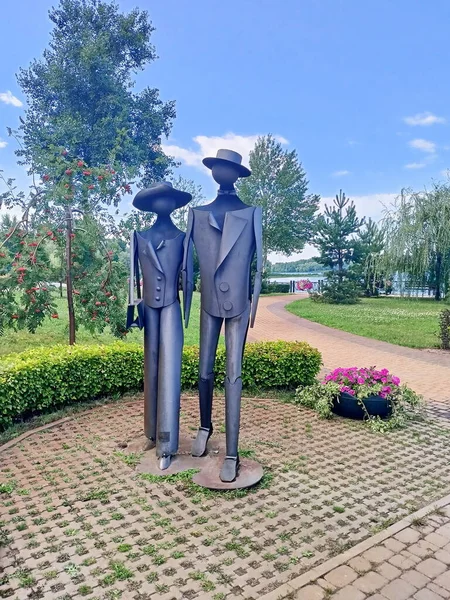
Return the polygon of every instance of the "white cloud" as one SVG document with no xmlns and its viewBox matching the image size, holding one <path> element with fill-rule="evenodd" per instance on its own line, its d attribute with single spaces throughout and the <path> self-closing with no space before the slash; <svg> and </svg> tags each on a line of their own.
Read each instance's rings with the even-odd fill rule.
<svg viewBox="0 0 450 600">
<path fill-rule="evenodd" d="M 8 90 L 7 92 L 0 93 L 0 101 L 14 106 L 17 107 L 21 107 L 23 104 L 18 98 L 13 95 L 11 91 Z"/>
<path fill-rule="evenodd" d="M 428 153 L 434 153 L 436 150 L 436 145 L 435 143 L 428 140 L 418 138 L 410 141 L 409 144 L 412 148 Z"/>
<path fill-rule="evenodd" d="M 0 149 L 3 148 L 5 148 L 6 147 L 8 143 L 5 141 L 1 139 L 0 140 Z"/>
<path fill-rule="evenodd" d="M 413 126 L 427 126 L 440 123 L 441 124 L 445 123 L 446 119 L 442 117 L 439 117 L 430 112 L 422 112 L 424 113 L 419 113 L 413 116 L 407 117 L 403 119 L 406 124 Z"/>
<path fill-rule="evenodd" d="M 204 168 L 202 164 L 202 158 L 209 156 L 215 156 L 218 150 L 222 148 L 232 149 L 242 155 L 243 159 L 243 164 L 248 164 L 249 154 L 253 148 L 259 136 L 258 134 L 245 136 L 239 135 L 231 132 L 221 136 L 204 136 L 200 135 L 193 138 L 197 148 L 192 149 L 179 146 L 175 144 L 163 144 L 163 149 L 166 154 L 171 156 L 189 166 Z M 275 139 L 284 145 L 289 143 L 287 139 L 279 135 L 274 135 Z"/>
<path fill-rule="evenodd" d="M 412 162 L 414 163 L 409 163 L 404 166 L 405 169 L 420 169 L 426 166 L 426 163 L 420 163 Z"/>
<path fill-rule="evenodd" d="M 332 173 L 332 176 L 336 177 L 340 177 L 345 176 L 350 174 L 350 171 L 346 170 L 339 170 Z"/>
</svg>

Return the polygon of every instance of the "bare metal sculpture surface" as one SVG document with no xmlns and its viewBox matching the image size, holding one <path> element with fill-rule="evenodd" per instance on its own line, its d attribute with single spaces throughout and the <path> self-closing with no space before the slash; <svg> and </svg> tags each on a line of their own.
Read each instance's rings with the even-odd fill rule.
<svg viewBox="0 0 450 600">
<path fill-rule="evenodd" d="M 199 399 L 200 409 L 200 425 L 192 450 L 193 457 L 206 454 L 208 440 L 213 433 L 212 408 L 215 358 L 221 327 L 225 322 L 226 366 L 225 388 L 226 410 L 226 454 L 220 473 L 221 482 L 233 482 L 239 475 L 239 460 L 238 447 L 242 384 L 241 373 L 243 352 L 249 325 L 253 327 L 261 285 L 262 257 L 262 239 L 261 208 L 245 205 L 237 195 L 234 185 L 238 178 L 250 176 L 250 171 L 241 164 L 242 156 L 230 150 L 219 150 L 216 157 L 205 158 L 203 162 L 212 172 L 213 178 L 220 186 L 215 200 L 209 204 L 190 209 L 186 235 L 182 277 L 183 275 L 185 325 L 188 325 L 193 288 L 193 246 L 197 252 L 200 268 L 201 290 Z M 252 285 L 251 268 L 256 253 L 256 273 Z"/>
</svg>

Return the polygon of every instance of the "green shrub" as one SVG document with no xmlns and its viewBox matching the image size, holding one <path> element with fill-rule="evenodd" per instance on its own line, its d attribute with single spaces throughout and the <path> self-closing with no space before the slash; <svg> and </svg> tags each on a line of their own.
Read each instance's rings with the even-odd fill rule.
<svg viewBox="0 0 450 600">
<path fill-rule="evenodd" d="M 261 293 L 263 294 L 290 293 L 290 283 L 276 282 L 264 281 L 262 282 Z"/>
<path fill-rule="evenodd" d="M 335 276 L 334 278 L 330 278 L 324 283 L 320 292 L 314 292 L 310 294 L 311 299 L 316 302 L 321 302 L 329 304 L 355 304 L 360 301 L 360 291 L 354 281 L 348 280 L 339 281 Z"/>
<path fill-rule="evenodd" d="M 47 412 L 69 404 L 143 389 L 143 349 L 140 345 L 117 343 L 106 346 L 55 346 L 51 348 L 40 348 L 18 354 L 5 356 L 0 362 L 0 429 L 5 429 L 16 420 L 26 418 L 35 413 Z M 321 356 L 317 350 L 303 342 L 262 342 L 249 344 L 245 348 L 242 378 L 244 387 L 272 388 L 294 388 L 312 383 L 320 368 Z M 197 387 L 199 354 L 198 346 L 183 348 L 182 389 L 191 389 Z M 225 350 L 222 346 L 217 353 L 216 374 L 218 385 L 223 381 L 225 373 Z"/>
</svg>

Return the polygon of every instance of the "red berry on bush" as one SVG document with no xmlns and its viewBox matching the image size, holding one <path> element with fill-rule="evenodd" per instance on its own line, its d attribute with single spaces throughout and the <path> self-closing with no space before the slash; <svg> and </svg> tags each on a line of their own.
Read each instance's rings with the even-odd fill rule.
<svg viewBox="0 0 450 600">
<path fill-rule="evenodd" d="M 71 176 L 73 172 L 72 169 L 67 169 L 65 172 L 65 174 L 70 176 L 70 174 Z"/>
<path fill-rule="evenodd" d="M 14 319 L 18 319 L 20 317 L 16 314 L 14 314 L 10 316 L 12 317 L 10 318 Z"/>
<path fill-rule="evenodd" d="M 88 186 L 88 189 L 93 189 L 95 186 L 91 184 L 91 185 Z"/>
<path fill-rule="evenodd" d="M 45 174 L 42 179 L 44 180 L 42 181 L 48 181 L 50 178 L 50 176 L 46 174 Z"/>
<path fill-rule="evenodd" d="M 101 306 L 101 302 L 98 301 L 96 302 L 95 303 L 96 306 Z"/>
<path fill-rule="evenodd" d="M 84 162 L 80 160 L 77 162 L 77 166 L 79 167 L 83 167 L 84 166 Z"/>
<path fill-rule="evenodd" d="M 91 171 L 89 170 L 84 170 L 83 173 L 83 175 L 87 176 L 91 175 Z"/>
<path fill-rule="evenodd" d="M 55 313 L 51 315 L 52 318 L 57 319 L 59 318 L 59 315 L 56 313 Z"/>
</svg>

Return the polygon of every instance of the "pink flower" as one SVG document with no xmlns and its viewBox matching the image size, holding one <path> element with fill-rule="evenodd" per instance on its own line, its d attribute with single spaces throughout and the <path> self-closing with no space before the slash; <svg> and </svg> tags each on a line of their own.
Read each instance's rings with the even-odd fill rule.
<svg viewBox="0 0 450 600">
<path fill-rule="evenodd" d="M 357 378 L 357 383 L 361 385 L 363 385 L 365 382 L 364 378 L 360 377 Z"/>
<path fill-rule="evenodd" d="M 398 386 L 399 384 L 400 386 L 400 378 L 396 377 L 397 376 L 392 376 L 392 382 L 393 384 Z"/>
</svg>

